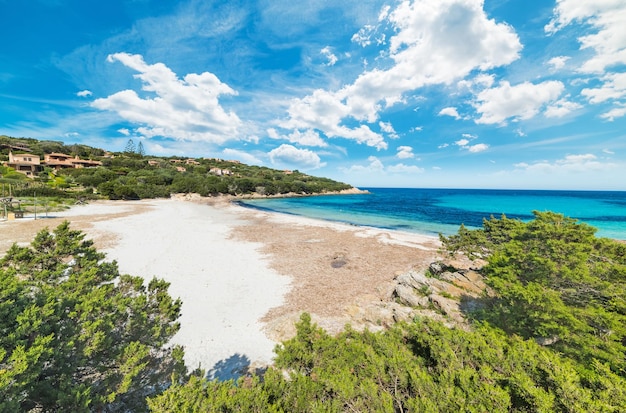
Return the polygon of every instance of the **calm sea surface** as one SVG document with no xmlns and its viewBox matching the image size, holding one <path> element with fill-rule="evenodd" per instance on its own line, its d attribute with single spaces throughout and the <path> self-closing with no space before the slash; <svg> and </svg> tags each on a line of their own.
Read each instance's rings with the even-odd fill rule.
<svg viewBox="0 0 626 413">
<path fill-rule="evenodd" d="M 492 215 L 499 217 L 504 214 L 508 217 L 526 221 L 533 219 L 532 210 L 558 212 L 598 228 L 597 236 L 626 240 L 626 192 L 586 191 L 481 190 L 457 189 L 421 189 L 363 188 L 369 190 L 370 194 L 246 200 L 243 204 L 250 207 L 363 226 L 367 226 L 427 234 L 455 234 L 462 223 L 471 228 L 481 227 L 483 218 L 488 218 Z"/>
</svg>

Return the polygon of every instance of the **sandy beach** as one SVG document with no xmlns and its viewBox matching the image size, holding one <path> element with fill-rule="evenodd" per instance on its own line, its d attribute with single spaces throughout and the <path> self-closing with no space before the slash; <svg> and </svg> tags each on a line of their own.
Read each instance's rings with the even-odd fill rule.
<svg viewBox="0 0 626 413">
<path fill-rule="evenodd" d="M 181 328 L 172 341 L 185 346 L 186 365 L 192 369 L 198 367 L 205 369 L 210 377 L 228 378 L 239 367 L 262 366 L 272 362 L 274 345 L 293 334 L 293 323 L 303 311 L 311 313 L 317 322 L 331 332 L 339 331 L 347 322 L 376 325 L 375 315 L 368 316 L 366 308 L 389 301 L 395 275 L 409 270 L 425 268 L 436 257 L 438 240 L 428 236 L 352 226 L 254 210 L 231 204 L 226 198 L 204 198 L 185 196 L 166 200 L 122 201 L 99 201 L 39 217 L 0 222 L 0 256 L 15 242 L 27 244 L 41 227 L 53 228 L 67 218 L 73 228 L 82 230 L 110 260 L 117 260 L 121 272 L 140 276 L 148 280 L 155 277 L 171 282 L 170 294 L 183 300 Z"/>
</svg>

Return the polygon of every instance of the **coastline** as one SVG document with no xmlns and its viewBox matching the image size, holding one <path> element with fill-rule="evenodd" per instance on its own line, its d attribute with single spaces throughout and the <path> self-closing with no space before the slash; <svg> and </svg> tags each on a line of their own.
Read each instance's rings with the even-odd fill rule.
<svg viewBox="0 0 626 413">
<path fill-rule="evenodd" d="M 8 248 L 7 241 L 30 242 L 38 230 L 46 226 L 52 229 L 65 219 L 70 220 L 72 228 L 82 230 L 110 260 L 117 260 L 121 272 L 140 276 L 148 280 L 155 276 L 171 283 L 170 294 L 183 300 L 181 327 L 173 342 L 185 345 L 185 362 L 190 369 L 200 366 L 210 374 L 245 367 L 263 366 L 272 362 L 274 345 L 294 334 L 293 323 L 303 311 L 309 312 L 320 325 L 333 333 L 349 323 L 376 328 L 378 315 L 368 314 L 369 308 L 390 298 L 394 277 L 408 270 L 425 268 L 436 255 L 438 241 L 433 237 L 354 226 L 250 209 L 231 203 L 231 197 L 204 198 L 192 195 L 179 195 L 169 199 L 134 201 L 100 201 L 54 214 L 53 218 L 19 220 L 1 224 L 0 255 Z"/>
</svg>

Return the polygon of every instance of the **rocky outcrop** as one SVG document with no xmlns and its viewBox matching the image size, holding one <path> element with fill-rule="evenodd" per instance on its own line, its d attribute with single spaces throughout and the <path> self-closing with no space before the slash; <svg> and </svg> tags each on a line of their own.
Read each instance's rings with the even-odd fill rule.
<svg viewBox="0 0 626 413">
<path fill-rule="evenodd" d="M 449 326 L 468 328 L 468 323 L 462 311 L 476 306 L 487 289 L 482 277 L 478 272 L 483 263 L 466 260 L 447 260 L 433 262 L 426 271 L 418 271 L 414 270 L 399 274 L 395 277 L 394 282 L 386 293 L 387 299 L 374 296 L 362 296 L 344 309 L 344 315 L 337 317 L 321 317 L 311 313 L 312 320 L 330 334 L 337 334 L 348 325 L 357 330 L 381 331 L 400 321 L 410 321 L 419 316 L 435 319 Z M 292 313 L 270 321 L 265 326 L 268 336 L 278 342 L 291 338 L 295 335 L 295 324 L 300 317 L 300 313 Z M 338 265 L 343 262 L 344 256 L 337 255 L 332 262 Z"/>
<path fill-rule="evenodd" d="M 462 300 L 466 306 L 471 306 L 472 300 L 481 297 L 487 288 L 481 276 L 477 271 L 485 263 L 466 260 L 449 260 L 432 262 L 427 271 L 421 272 L 411 271 L 398 275 L 395 279 L 396 284 L 393 293 L 393 297 L 397 303 L 416 309 L 427 309 L 434 310 L 449 318 L 455 323 L 464 324 L 465 320 L 461 306 Z"/>
</svg>

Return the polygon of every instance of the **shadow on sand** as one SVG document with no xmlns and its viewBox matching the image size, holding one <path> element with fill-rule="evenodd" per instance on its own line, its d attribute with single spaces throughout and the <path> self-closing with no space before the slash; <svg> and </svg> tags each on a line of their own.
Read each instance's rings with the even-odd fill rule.
<svg viewBox="0 0 626 413">
<path fill-rule="evenodd" d="M 219 361 L 207 372 L 206 377 L 209 380 L 216 380 L 221 381 L 234 380 L 234 381 L 243 376 L 248 376 L 252 374 L 257 375 L 262 375 L 266 369 L 262 368 L 251 369 L 250 367 L 251 363 L 249 358 L 245 355 L 237 353 L 225 359 Z"/>
</svg>

